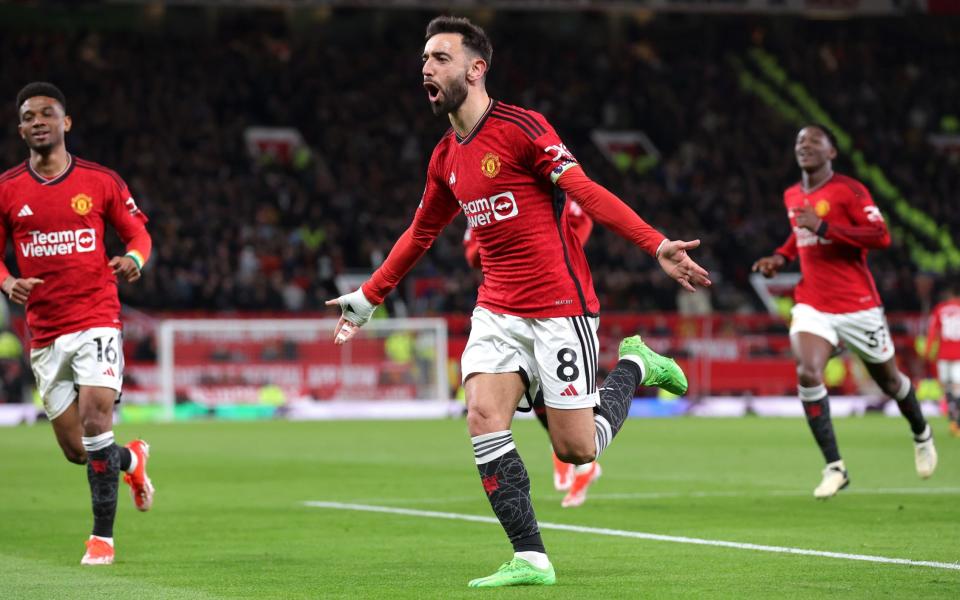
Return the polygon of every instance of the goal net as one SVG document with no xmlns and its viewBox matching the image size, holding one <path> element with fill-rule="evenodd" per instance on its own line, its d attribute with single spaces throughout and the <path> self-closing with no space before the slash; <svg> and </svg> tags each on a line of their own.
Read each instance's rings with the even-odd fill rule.
<svg viewBox="0 0 960 600">
<path fill-rule="evenodd" d="M 157 341 L 159 397 L 163 405 L 171 409 L 178 403 L 189 402 L 207 406 L 268 403 L 304 406 L 309 405 L 362 406 L 374 403 L 381 406 L 390 401 L 411 406 L 430 402 L 446 404 L 451 396 L 447 373 L 447 325 L 444 319 L 395 318 L 370 320 L 348 344 L 337 346 L 332 342 L 337 319 L 178 319 L 161 321 Z M 362 416 L 348 408 L 338 416 Z M 321 419 L 324 413 L 313 411 Z"/>
</svg>

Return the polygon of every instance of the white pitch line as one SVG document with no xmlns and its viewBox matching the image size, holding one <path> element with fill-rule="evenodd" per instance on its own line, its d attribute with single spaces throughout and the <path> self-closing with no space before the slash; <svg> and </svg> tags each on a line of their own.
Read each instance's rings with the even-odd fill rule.
<svg viewBox="0 0 960 600">
<path fill-rule="evenodd" d="M 590 499 L 611 501 L 626 500 L 691 499 L 706 498 L 799 497 L 812 497 L 810 490 L 767 490 L 745 491 L 718 491 L 684 491 L 605 493 L 590 492 Z M 931 487 L 927 488 L 905 487 L 903 488 L 857 488 L 844 490 L 841 496 L 858 495 L 960 495 L 960 487 Z M 475 501 L 483 496 L 472 495 L 429 498 L 383 498 L 357 499 L 354 503 L 373 502 L 385 502 L 391 504 L 421 505 L 432 504 L 451 504 Z M 543 495 L 537 495 L 542 499 Z"/>
<path fill-rule="evenodd" d="M 917 561 L 908 559 L 824 551 L 697 538 L 665 535 L 623 530 L 539 522 L 540 528 L 564 531 L 668 542 L 788 554 L 811 556 L 897 565 L 918 566 L 960 571 L 960 563 L 949 563 L 933 561 Z M 496 524 L 500 524 L 496 518 L 484 516 L 398 508 L 393 507 L 319 501 L 305 501 L 304 505 L 309 507 L 392 514 L 430 518 Z"/>
<path fill-rule="evenodd" d="M 645 492 L 623 493 L 590 493 L 590 499 L 620 500 L 669 499 L 723 497 L 760 497 L 764 496 L 785 497 L 803 497 L 812 496 L 811 491 L 788 490 L 751 491 L 701 491 L 679 492 Z M 847 489 L 842 492 L 842 496 L 853 495 L 960 495 L 960 487 L 943 487 L 941 488 L 887 488 L 865 489 Z"/>
</svg>

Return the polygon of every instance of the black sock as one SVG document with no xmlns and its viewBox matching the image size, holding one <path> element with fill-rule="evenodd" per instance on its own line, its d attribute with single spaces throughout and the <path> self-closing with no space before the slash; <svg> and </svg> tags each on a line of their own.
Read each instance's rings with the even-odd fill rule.
<svg viewBox="0 0 960 600">
<path fill-rule="evenodd" d="M 594 410 L 596 427 L 596 456 L 598 457 L 618 433 L 627 417 L 637 387 L 643 379 L 640 367 L 635 362 L 628 360 L 620 360 L 604 381 L 603 387 L 599 389 L 600 403 Z"/>
<path fill-rule="evenodd" d="M 537 394 L 532 406 L 533 412 L 545 430 L 549 432 L 549 426 L 547 418 L 546 409 L 543 397 L 542 391 Z"/>
<path fill-rule="evenodd" d="M 906 376 L 901 375 L 903 384 L 901 389 L 901 393 L 895 398 L 899 409 L 901 413 L 908 421 L 912 432 L 916 438 L 925 432 L 927 424 L 915 394 L 915 388 Z M 902 390 L 906 389 L 905 394 Z"/>
<path fill-rule="evenodd" d="M 507 430 L 472 437 L 475 456 L 482 483 L 493 510 L 512 543 L 515 552 L 530 551 L 545 553 L 544 547 L 530 496 L 530 482 L 527 472 L 520 456 L 515 447 L 511 432 Z"/>
<path fill-rule="evenodd" d="M 119 453 L 119 467 L 120 471 L 124 472 L 128 471 L 132 462 L 132 453 L 129 448 L 117 446 Z"/>
<path fill-rule="evenodd" d="M 946 395 L 948 407 L 948 418 L 954 422 L 960 424 L 960 397 L 953 395 L 948 392 Z"/>
<path fill-rule="evenodd" d="M 119 483 L 118 476 L 120 469 L 120 452 L 118 446 L 113 444 L 99 450 L 88 451 L 87 473 L 89 482 L 94 520 L 93 535 L 104 537 L 113 537 L 113 528 L 117 502 L 117 496 Z"/>
<path fill-rule="evenodd" d="M 832 463 L 841 459 L 838 448 L 830 413 L 829 397 L 823 384 L 811 388 L 799 386 L 799 393 L 809 427 L 827 463 Z"/>
</svg>

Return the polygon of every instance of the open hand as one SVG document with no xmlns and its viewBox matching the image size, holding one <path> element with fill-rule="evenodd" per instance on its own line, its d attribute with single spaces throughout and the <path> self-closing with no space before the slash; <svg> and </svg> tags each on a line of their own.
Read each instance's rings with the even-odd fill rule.
<svg viewBox="0 0 960 600">
<path fill-rule="evenodd" d="M 690 258 L 686 251 L 700 246 L 700 240 L 687 241 L 675 240 L 669 240 L 663 243 L 657 259 L 664 271 L 685 289 L 691 292 L 696 291 L 695 286 L 706 287 L 711 285 L 708 272 Z"/>
</svg>

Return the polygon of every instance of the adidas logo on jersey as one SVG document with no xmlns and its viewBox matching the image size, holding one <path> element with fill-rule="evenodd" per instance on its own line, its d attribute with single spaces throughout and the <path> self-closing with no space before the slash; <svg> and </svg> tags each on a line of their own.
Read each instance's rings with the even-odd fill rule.
<svg viewBox="0 0 960 600">
<path fill-rule="evenodd" d="M 33 216 L 33 212 L 29 206 L 25 204 L 21 209 L 17 215 L 17 217 L 22 217 Z"/>
<path fill-rule="evenodd" d="M 573 384 L 569 384 L 563 392 L 561 392 L 560 396 L 575 396 L 580 395 L 576 389 Z"/>
<path fill-rule="evenodd" d="M 111 377 L 115 377 L 116 376 L 114 371 L 112 367 L 108 367 L 103 373 L 103 375 Z"/>
</svg>

